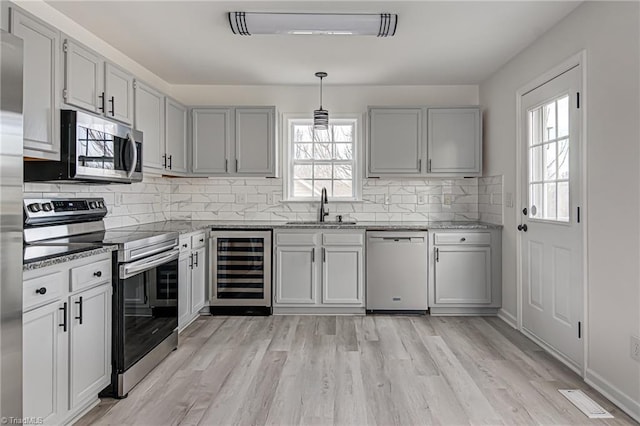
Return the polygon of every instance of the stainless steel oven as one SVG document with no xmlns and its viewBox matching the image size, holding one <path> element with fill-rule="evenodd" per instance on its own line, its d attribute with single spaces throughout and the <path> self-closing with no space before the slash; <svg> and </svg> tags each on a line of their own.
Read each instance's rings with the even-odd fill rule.
<svg viewBox="0 0 640 426">
<path fill-rule="evenodd" d="M 173 335 L 178 325 L 178 281 L 178 258 L 179 250 L 176 248 L 135 261 L 118 265 L 118 283 L 115 287 L 114 300 L 117 307 L 115 311 L 117 318 L 114 324 L 118 334 L 116 341 L 121 350 L 115 351 L 115 364 L 118 371 L 118 396 L 123 397 L 136 382 L 148 372 L 144 364 L 145 357 L 168 337 Z"/>
<path fill-rule="evenodd" d="M 71 110 L 61 110 L 61 156 L 59 161 L 26 161 L 24 168 L 24 181 L 88 182 L 115 183 L 127 183 L 142 181 L 143 136 L 141 132 L 114 121 L 79 111 Z"/>
</svg>

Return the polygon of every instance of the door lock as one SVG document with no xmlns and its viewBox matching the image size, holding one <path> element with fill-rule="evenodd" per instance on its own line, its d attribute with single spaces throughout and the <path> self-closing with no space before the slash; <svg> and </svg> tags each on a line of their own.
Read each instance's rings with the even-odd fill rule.
<svg viewBox="0 0 640 426">
<path fill-rule="evenodd" d="M 526 216 L 528 213 L 528 209 L 525 207 L 524 209 L 523 207 L 522 214 Z"/>
</svg>

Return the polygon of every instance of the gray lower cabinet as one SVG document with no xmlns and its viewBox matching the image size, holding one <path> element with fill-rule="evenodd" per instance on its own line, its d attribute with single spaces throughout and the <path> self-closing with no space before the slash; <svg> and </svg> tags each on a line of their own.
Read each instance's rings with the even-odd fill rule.
<svg viewBox="0 0 640 426">
<path fill-rule="evenodd" d="M 178 261 L 178 327 L 180 332 L 194 321 L 199 316 L 200 310 L 206 305 L 206 273 L 207 267 L 206 244 L 206 234 L 203 232 L 196 232 L 196 233 L 181 235 L 179 241 L 180 253 Z"/>
<path fill-rule="evenodd" d="M 134 127 L 143 132 L 143 165 L 146 170 L 150 169 L 156 171 L 163 171 L 165 167 L 165 162 L 163 161 L 165 157 L 165 96 L 153 88 L 139 81 L 134 81 Z"/>
<path fill-rule="evenodd" d="M 208 108 L 195 108 L 191 110 L 191 127 L 192 143 L 191 156 L 192 171 L 193 175 L 214 176 L 242 176 L 275 177 L 276 173 L 275 107 L 220 107 Z"/>
<path fill-rule="evenodd" d="M 356 230 L 306 230 L 276 230 L 274 235 L 275 251 L 274 313 L 364 313 L 364 231 Z"/>
<path fill-rule="evenodd" d="M 367 177 L 432 177 L 481 176 L 482 143 L 481 132 L 481 116 L 479 107 L 443 108 L 423 107 L 370 107 L 368 115 L 369 119 L 369 133 L 367 143 Z"/>
<path fill-rule="evenodd" d="M 63 95 L 65 104 L 77 107 L 128 124 L 134 124 L 134 112 L 133 75 L 107 61 L 100 55 L 90 49 L 71 39 L 65 39 L 63 44 L 64 60 L 64 88 Z"/>
<path fill-rule="evenodd" d="M 175 174 L 180 175 L 186 174 L 188 170 L 187 161 L 187 108 L 173 99 L 165 97 L 165 136 L 166 156 L 163 161 L 166 161 L 165 174 L 171 175 Z"/>
<path fill-rule="evenodd" d="M 42 21 L 13 6 L 10 10 L 10 32 L 23 40 L 24 55 L 23 72 L 23 100 L 24 156 L 42 159 L 59 160 L 60 154 L 59 110 L 61 89 L 60 62 L 60 32 Z"/>
<path fill-rule="evenodd" d="M 495 314 L 501 305 L 501 230 L 489 229 L 491 230 L 437 230 L 430 235 L 430 254 L 429 305 L 432 315 L 445 314 Z"/>
</svg>

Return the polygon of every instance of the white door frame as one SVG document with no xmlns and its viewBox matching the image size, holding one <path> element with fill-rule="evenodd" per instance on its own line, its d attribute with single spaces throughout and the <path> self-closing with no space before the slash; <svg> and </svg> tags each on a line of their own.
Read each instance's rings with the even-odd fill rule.
<svg viewBox="0 0 640 426">
<path fill-rule="evenodd" d="M 581 129 L 581 145 L 579 162 L 582 168 L 580 178 L 582 205 L 580 221 L 582 225 L 583 262 L 583 325 L 582 329 L 584 358 L 580 374 L 584 379 L 588 362 L 588 342 L 589 336 L 587 332 L 589 320 L 588 301 L 588 242 L 587 238 L 588 216 L 587 181 L 587 101 L 586 91 L 587 83 L 587 63 L 586 50 L 582 50 L 518 89 L 516 94 L 516 196 L 515 223 L 519 223 L 524 196 L 522 192 L 522 178 L 523 166 L 522 161 L 523 147 L 522 132 L 524 123 L 522 123 L 522 96 L 576 66 L 580 64 L 582 71 L 582 80 L 580 89 Z M 521 247 L 522 233 L 517 233 L 516 249 L 517 271 L 516 281 L 517 307 L 517 330 L 523 331 L 523 303 L 522 296 L 523 292 Z M 567 365 L 564 361 L 551 352 L 552 355 Z"/>
</svg>

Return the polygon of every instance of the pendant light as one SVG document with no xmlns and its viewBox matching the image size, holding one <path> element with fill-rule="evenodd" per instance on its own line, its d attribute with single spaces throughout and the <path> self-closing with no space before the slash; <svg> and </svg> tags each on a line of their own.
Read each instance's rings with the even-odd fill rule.
<svg viewBox="0 0 640 426">
<path fill-rule="evenodd" d="M 328 111 L 322 108 L 322 79 L 328 76 L 326 72 L 316 72 L 315 75 L 316 77 L 320 78 L 320 107 L 318 110 L 314 110 L 314 130 L 328 130 L 329 115 Z"/>
</svg>

